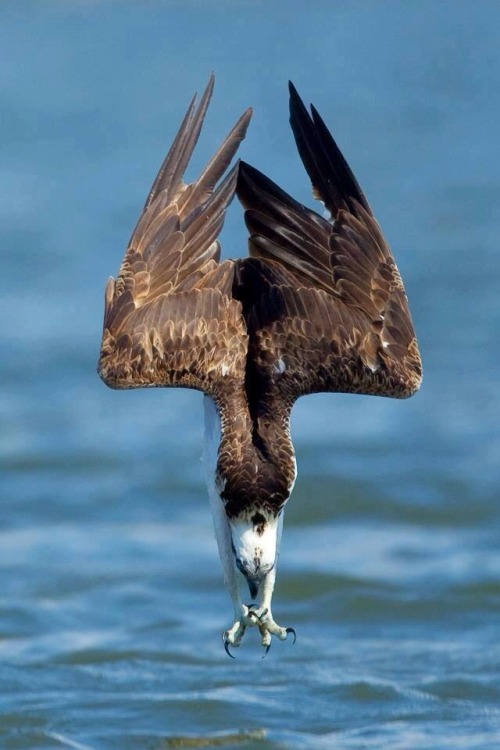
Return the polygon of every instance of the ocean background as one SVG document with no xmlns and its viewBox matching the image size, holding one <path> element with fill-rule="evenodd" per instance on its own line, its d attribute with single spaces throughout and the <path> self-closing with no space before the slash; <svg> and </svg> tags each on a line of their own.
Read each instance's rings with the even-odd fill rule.
<svg viewBox="0 0 500 750">
<path fill-rule="evenodd" d="M 499 3 L 458 0 L 339 0 L 335 2 L 235 0 L 148 2 L 28 0 L 0 5 L 0 287 L 0 746 L 9 750 L 159 750 L 195 747 L 286 749 L 472 750 L 500 748 L 500 246 L 500 110 Z M 297 630 L 297 642 L 275 643 L 264 661 L 256 632 L 249 632 L 235 660 L 227 659 L 219 636 L 231 623 L 232 608 L 223 584 L 202 473 L 202 395 L 184 390 L 112 392 L 96 377 L 105 281 L 114 275 L 150 185 L 194 91 L 202 91 L 212 69 L 216 75 L 215 96 L 188 177 L 203 166 L 244 108 L 254 106 L 253 122 L 239 153 L 304 203 L 315 205 L 288 126 L 287 82 L 290 77 L 307 103 L 312 100 L 333 132 L 362 185 L 392 247 L 405 282 L 424 363 L 423 389 L 409 401 L 324 394 L 300 400 L 292 415 L 300 478 L 287 508 L 274 605 L 276 620 Z M 240 204 L 233 201 L 222 236 L 224 257 L 240 257 L 247 251 Z"/>
</svg>

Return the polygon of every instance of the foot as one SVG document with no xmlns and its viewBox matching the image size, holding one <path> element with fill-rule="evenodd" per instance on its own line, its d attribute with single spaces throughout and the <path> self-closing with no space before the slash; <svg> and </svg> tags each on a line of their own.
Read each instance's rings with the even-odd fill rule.
<svg viewBox="0 0 500 750">
<path fill-rule="evenodd" d="M 242 638 L 248 627 L 258 627 L 261 635 L 261 644 L 265 649 L 264 657 L 266 656 L 270 648 L 273 634 L 281 640 L 286 640 L 288 634 L 293 634 L 293 644 L 296 639 L 296 634 L 294 629 L 289 627 L 285 628 L 278 625 L 274 620 L 271 613 L 268 608 L 256 608 L 252 606 L 242 605 L 242 612 L 240 618 L 236 620 L 232 627 L 223 633 L 223 641 L 225 650 L 231 658 L 236 658 L 230 653 L 229 647 L 239 647 L 241 643 Z"/>
</svg>

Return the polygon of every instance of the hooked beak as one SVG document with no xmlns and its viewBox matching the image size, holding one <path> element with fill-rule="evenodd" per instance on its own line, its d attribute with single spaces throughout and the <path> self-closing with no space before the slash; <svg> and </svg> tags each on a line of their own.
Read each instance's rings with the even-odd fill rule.
<svg viewBox="0 0 500 750">
<path fill-rule="evenodd" d="M 244 577 L 247 583 L 252 600 L 254 600 L 257 596 L 260 585 L 266 574 L 261 569 L 259 564 L 256 564 L 255 569 L 251 571 L 243 564 L 239 558 L 236 558 L 236 565 L 237 567 Z"/>
<path fill-rule="evenodd" d="M 260 579 L 250 577 L 245 575 L 249 590 L 250 594 L 252 600 L 255 600 L 257 596 L 260 583 Z"/>
</svg>

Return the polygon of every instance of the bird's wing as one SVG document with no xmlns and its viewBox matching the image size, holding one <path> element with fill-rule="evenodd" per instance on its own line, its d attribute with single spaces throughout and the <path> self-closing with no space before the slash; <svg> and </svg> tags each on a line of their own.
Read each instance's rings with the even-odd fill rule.
<svg viewBox="0 0 500 750">
<path fill-rule="evenodd" d="M 247 347 L 247 334 L 240 303 L 232 298 L 234 264 L 230 261 L 219 264 L 220 246 L 217 238 L 222 227 L 226 209 L 234 195 L 238 166 L 234 167 L 223 177 L 245 134 L 251 115 L 250 109 L 240 118 L 198 179 L 190 184 L 183 183 L 183 175 L 199 136 L 213 88 L 213 75 L 197 107 L 194 97 L 168 154 L 154 182 L 130 241 L 117 279 L 108 280 L 105 295 L 104 329 L 98 371 L 105 383 L 114 388 L 130 388 L 152 386 L 182 386 L 200 389 L 213 396 L 220 381 L 230 377 L 243 379 Z"/>
<path fill-rule="evenodd" d="M 364 195 L 341 152 L 315 109 L 309 114 L 294 88 L 290 83 L 290 121 L 301 158 L 312 182 L 314 195 L 323 201 L 331 216 L 331 222 L 298 203 L 260 172 L 246 164 L 241 163 L 237 194 L 245 209 L 245 218 L 249 233 L 250 258 L 238 269 L 239 283 L 236 288 L 243 303 L 250 337 L 250 359 L 253 369 L 252 381 L 259 384 L 256 393 L 278 393 L 290 403 L 302 394 L 323 391 L 351 392 L 398 397 L 412 396 L 421 383 L 421 363 L 406 296 L 394 259 Z"/>
</svg>

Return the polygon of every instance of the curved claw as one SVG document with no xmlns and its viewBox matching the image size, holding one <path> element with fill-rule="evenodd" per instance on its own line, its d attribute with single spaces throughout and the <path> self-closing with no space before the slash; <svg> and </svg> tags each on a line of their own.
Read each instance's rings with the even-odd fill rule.
<svg viewBox="0 0 500 750">
<path fill-rule="evenodd" d="M 295 644 L 296 640 L 296 633 L 295 629 L 291 627 L 288 627 L 285 629 L 287 634 L 290 634 L 290 632 L 293 636 L 293 641 L 292 645 Z"/>
<path fill-rule="evenodd" d="M 224 648 L 227 654 L 230 658 L 235 659 L 236 657 L 230 652 L 229 647 L 228 641 L 225 634 L 223 632 L 222 637 Z"/>
<path fill-rule="evenodd" d="M 271 645 L 271 643 L 269 643 L 266 647 L 263 656 L 260 658 L 264 659 L 267 655 L 270 649 Z"/>
</svg>

